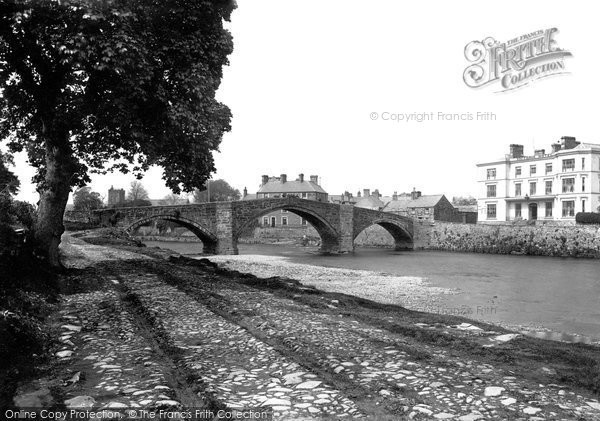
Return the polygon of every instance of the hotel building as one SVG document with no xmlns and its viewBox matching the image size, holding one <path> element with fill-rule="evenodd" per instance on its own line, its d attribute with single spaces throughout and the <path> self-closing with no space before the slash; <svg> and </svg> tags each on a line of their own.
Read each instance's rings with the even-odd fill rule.
<svg viewBox="0 0 600 421">
<path fill-rule="evenodd" d="M 523 145 L 514 144 L 510 145 L 510 153 L 500 160 L 478 164 L 479 183 L 478 206 L 478 222 L 483 223 L 493 223 L 523 220 L 560 221 L 574 224 L 576 212 L 596 212 L 600 203 L 600 144 L 578 142 L 575 138 L 564 136 L 558 143 L 552 144 L 551 152 L 547 153 L 544 149 L 536 150 L 532 156 L 525 156 Z"/>
</svg>

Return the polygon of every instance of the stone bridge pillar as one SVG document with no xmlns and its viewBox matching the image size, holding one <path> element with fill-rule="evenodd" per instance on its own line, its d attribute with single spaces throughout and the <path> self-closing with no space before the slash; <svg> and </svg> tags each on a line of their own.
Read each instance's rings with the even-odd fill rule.
<svg viewBox="0 0 600 421">
<path fill-rule="evenodd" d="M 215 233 L 218 239 L 214 252 L 216 254 L 238 254 L 238 250 L 237 243 L 234 239 L 233 226 L 233 202 L 216 202 L 216 216 Z"/>
<path fill-rule="evenodd" d="M 349 253 L 354 251 L 354 239 L 353 235 L 354 227 L 354 207 L 351 205 L 340 205 L 339 210 L 339 225 L 338 229 L 339 235 L 337 253 Z"/>
</svg>

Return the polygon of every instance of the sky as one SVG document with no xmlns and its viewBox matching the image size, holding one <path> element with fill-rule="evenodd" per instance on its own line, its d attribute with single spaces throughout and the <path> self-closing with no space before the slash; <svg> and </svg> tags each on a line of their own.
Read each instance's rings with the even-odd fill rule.
<svg viewBox="0 0 600 421">
<path fill-rule="evenodd" d="M 595 33 L 599 8 L 594 2 L 522 1 L 474 1 L 320 0 L 240 0 L 228 26 L 234 38 L 234 48 L 217 97 L 232 109 L 232 131 L 225 134 L 215 160 L 217 171 L 213 179 L 223 178 L 239 190 L 258 191 L 262 174 L 279 175 L 285 172 L 291 180 L 300 173 L 320 175 L 322 187 L 331 195 L 376 188 L 384 195 L 416 189 L 425 194 L 445 193 L 447 197 L 477 195 L 477 164 L 505 156 L 511 143 L 524 144 L 526 153 L 546 147 L 563 136 L 574 136 L 585 142 L 600 143 L 600 133 L 597 128 L 597 103 L 600 92 L 600 62 Z M 463 53 L 467 43 L 491 37 L 504 42 L 537 30 L 557 27 L 556 44 L 573 55 L 565 60 L 565 75 L 545 78 L 513 91 L 498 93 L 499 85 L 474 90 L 463 82 L 463 70 L 469 65 Z M 22 154 L 17 156 L 16 171 L 23 183 L 18 198 L 36 203 L 37 195 L 30 181 L 33 171 Z M 126 189 L 134 177 L 118 174 L 92 177 L 91 188 L 105 196 L 109 186 Z M 152 198 L 161 198 L 169 193 L 162 180 L 160 168 L 152 168 L 142 180 Z M 476 114 L 495 113 L 495 120 L 438 121 L 438 114 Z M 435 121 L 390 121 L 391 114 L 434 113 Z"/>
</svg>

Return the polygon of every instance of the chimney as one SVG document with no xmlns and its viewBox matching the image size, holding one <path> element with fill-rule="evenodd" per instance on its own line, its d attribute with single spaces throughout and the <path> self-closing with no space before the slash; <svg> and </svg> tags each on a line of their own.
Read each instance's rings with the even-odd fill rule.
<svg viewBox="0 0 600 421">
<path fill-rule="evenodd" d="M 422 194 L 421 195 L 421 191 L 417 191 L 416 194 L 417 198 L 420 198 Z"/>
<path fill-rule="evenodd" d="M 359 191 L 357 192 L 357 196 L 358 198 L 362 197 L 361 194 L 361 192 Z"/>
<path fill-rule="evenodd" d="M 523 153 L 524 149 L 523 145 L 515 144 L 511 144 L 510 147 L 510 157 L 513 158 L 518 158 L 523 157 Z"/>
<path fill-rule="evenodd" d="M 411 198 L 412 200 L 416 200 L 418 196 L 418 191 L 417 193 L 416 188 L 413 187 L 413 191 L 411 193 Z"/>
<path fill-rule="evenodd" d="M 378 189 L 375 189 L 373 193 L 374 196 L 378 198 L 380 197 L 380 195 Z"/>
<path fill-rule="evenodd" d="M 304 182 L 304 175 L 305 174 L 301 173 L 299 175 L 299 180 L 301 183 Z"/>
<path fill-rule="evenodd" d="M 310 177 L 310 181 L 318 185 L 318 176 L 316 175 L 311 175 Z"/>
<path fill-rule="evenodd" d="M 577 142 L 575 137 L 569 136 L 564 136 L 562 137 L 561 138 L 561 142 L 563 146 L 563 149 L 572 149 L 576 147 L 581 142 Z"/>
<path fill-rule="evenodd" d="M 369 197 L 370 195 L 370 189 L 363 189 L 363 193 L 364 197 Z"/>
<path fill-rule="evenodd" d="M 287 176 L 286 174 L 282 174 L 281 173 L 280 178 L 281 183 L 286 183 L 287 181 Z"/>
<path fill-rule="evenodd" d="M 269 180 L 269 176 L 267 175 L 262 175 L 262 181 L 261 186 L 267 184 Z"/>
<path fill-rule="evenodd" d="M 398 199 L 397 191 L 394 191 L 392 198 L 392 200 L 397 201 Z"/>
<path fill-rule="evenodd" d="M 535 157 L 539 157 L 545 155 L 545 149 L 534 150 L 534 155 Z"/>
<path fill-rule="evenodd" d="M 245 186 L 243 192 L 243 197 L 246 197 L 248 194 L 247 189 Z"/>
<path fill-rule="evenodd" d="M 552 146 L 552 153 L 554 153 L 558 152 L 561 148 L 561 147 L 560 143 L 554 143 L 550 146 Z"/>
</svg>

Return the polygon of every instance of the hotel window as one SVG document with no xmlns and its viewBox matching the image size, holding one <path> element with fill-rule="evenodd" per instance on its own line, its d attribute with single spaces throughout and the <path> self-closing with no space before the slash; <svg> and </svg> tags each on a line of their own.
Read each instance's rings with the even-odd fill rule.
<svg viewBox="0 0 600 421">
<path fill-rule="evenodd" d="M 530 168 L 530 175 L 535 175 L 536 173 L 536 165 L 531 165 Z"/>
<path fill-rule="evenodd" d="M 547 195 L 551 195 L 552 193 L 552 181 L 546 181 L 545 184 L 545 194 Z"/>
<path fill-rule="evenodd" d="M 575 191 L 575 178 L 563 178 L 562 183 L 562 192 L 565 193 L 571 193 Z"/>
<path fill-rule="evenodd" d="M 552 171 L 552 163 L 547 163 L 545 166 L 545 174 L 550 174 Z"/>
<path fill-rule="evenodd" d="M 490 168 L 492 169 L 487 169 L 487 179 L 495 179 L 496 177 L 496 168 Z"/>
<path fill-rule="evenodd" d="M 582 212 L 586 212 L 586 203 L 585 199 L 583 199 L 581 200 L 582 208 Z"/>
<path fill-rule="evenodd" d="M 522 195 L 521 184 L 522 183 L 516 183 L 515 186 L 515 196 L 518 197 Z"/>
<path fill-rule="evenodd" d="M 582 170 L 585 170 L 585 157 L 582 157 L 581 160 L 582 164 L 581 167 L 582 165 Z"/>
<path fill-rule="evenodd" d="M 269 218 L 267 217 L 263 217 L 263 226 L 268 226 L 269 224 Z"/>
<path fill-rule="evenodd" d="M 552 217 L 552 211 L 553 203 L 552 201 L 549 201 L 545 202 L 545 216 L 548 217 Z"/>
<path fill-rule="evenodd" d="M 522 207 L 520 203 L 516 203 L 515 206 L 515 217 L 521 217 L 522 215 Z"/>
<path fill-rule="evenodd" d="M 529 191 L 530 196 L 532 196 L 536 195 L 536 182 L 531 182 L 530 185 L 530 193 Z"/>
<path fill-rule="evenodd" d="M 487 197 L 496 197 L 496 185 L 487 185 Z"/>
<path fill-rule="evenodd" d="M 582 177 L 582 192 L 585 192 L 586 188 L 585 184 L 586 180 L 586 178 L 584 177 Z"/>
<path fill-rule="evenodd" d="M 521 175 L 521 168 L 522 167 L 518 166 L 516 167 L 515 168 L 515 176 L 517 177 Z"/>
<path fill-rule="evenodd" d="M 575 159 L 566 159 L 562 161 L 562 171 L 573 171 L 575 167 Z"/>
<path fill-rule="evenodd" d="M 281 225 L 283 226 L 287 226 L 288 224 L 288 218 L 286 217 L 281 217 Z"/>
<path fill-rule="evenodd" d="M 573 201 L 563 201 L 562 204 L 562 216 L 565 217 L 570 217 L 574 216 L 575 206 L 575 202 Z"/>
<path fill-rule="evenodd" d="M 490 219 L 495 219 L 496 217 L 496 204 L 488 204 L 487 207 L 487 218 Z"/>
</svg>

